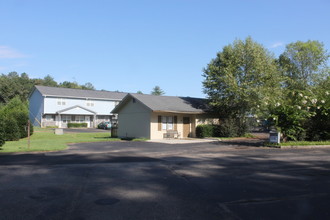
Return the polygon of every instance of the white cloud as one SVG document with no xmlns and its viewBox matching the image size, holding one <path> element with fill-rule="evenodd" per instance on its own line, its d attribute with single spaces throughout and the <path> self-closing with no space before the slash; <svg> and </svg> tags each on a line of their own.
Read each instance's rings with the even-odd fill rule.
<svg viewBox="0 0 330 220">
<path fill-rule="evenodd" d="M 14 49 L 7 46 L 0 45 L 0 58 L 22 58 L 27 56 Z"/>
<path fill-rule="evenodd" d="M 276 48 L 284 46 L 284 43 L 282 42 L 277 42 L 273 44 L 269 47 L 272 48 Z"/>
</svg>

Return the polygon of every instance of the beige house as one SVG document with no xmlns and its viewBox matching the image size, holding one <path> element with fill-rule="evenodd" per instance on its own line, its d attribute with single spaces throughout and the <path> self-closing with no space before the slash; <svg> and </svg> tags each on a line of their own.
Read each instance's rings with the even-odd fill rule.
<svg viewBox="0 0 330 220">
<path fill-rule="evenodd" d="M 169 137 L 176 137 L 180 138 L 195 137 L 195 129 L 198 124 L 212 123 L 218 119 L 209 114 L 209 110 L 206 99 L 185 97 L 163 96 L 159 96 L 139 94 L 129 94 L 125 96 L 120 104 L 116 106 L 112 113 L 118 114 L 118 137 L 129 137 L 153 139 L 161 139 Z"/>
</svg>

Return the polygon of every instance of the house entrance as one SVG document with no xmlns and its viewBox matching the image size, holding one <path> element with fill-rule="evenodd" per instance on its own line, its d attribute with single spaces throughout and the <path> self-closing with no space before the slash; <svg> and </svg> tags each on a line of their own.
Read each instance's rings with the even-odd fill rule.
<svg viewBox="0 0 330 220">
<path fill-rule="evenodd" d="M 190 132 L 190 118 L 188 117 L 183 117 L 183 138 L 185 138 L 189 136 Z"/>
</svg>

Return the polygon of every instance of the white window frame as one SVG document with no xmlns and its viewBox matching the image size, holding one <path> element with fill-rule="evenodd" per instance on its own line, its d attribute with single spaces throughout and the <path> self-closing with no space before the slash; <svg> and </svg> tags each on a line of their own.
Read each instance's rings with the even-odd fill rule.
<svg viewBox="0 0 330 220">
<path fill-rule="evenodd" d="M 162 130 L 173 130 L 174 128 L 174 117 L 172 116 L 162 116 Z"/>
<path fill-rule="evenodd" d="M 62 122 L 65 123 L 70 123 L 72 119 L 72 116 L 70 115 L 63 115 L 62 118 Z"/>
<path fill-rule="evenodd" d="M 86 106 L 91 107 L 95 106 L 94 105 L 94 101 L 90 100 L 86 100 Z"/>
<path fill-rule="evenodd" d="M 66 100 L 62 98 L 57 98 L 57 105 L 66 105 Z"/>
<path fill-rule="evenodd" d="M 76 115 L 75 118 L 75 122 L 80 123 L 84 123 L 85 121 L 85 116 Z"/>
<path fill-rule="evenodd" d="M 54 121 L 53 115 L 45 115 L 45 120 L 48 121 Z"/>
</svg>

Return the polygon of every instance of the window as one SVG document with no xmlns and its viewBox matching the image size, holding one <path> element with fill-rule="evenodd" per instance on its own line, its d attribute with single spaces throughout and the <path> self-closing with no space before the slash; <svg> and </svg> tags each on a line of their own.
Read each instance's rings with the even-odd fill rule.
<svg viewBox="0 0 330 220">
<path fill-rule="evenodd" d="M 45 118 L 46 121 L 54 121 L 54 119 L 53 115 L 46 115 Z"/>
<path fill-rule="evenodd" d="M 94 106 L 94 102 L 91 100 L 86 100 L 86 105 L 92 107 Z"/>
<path fill-rule="evenodd" d="M 66 103 L 65 99 L 59 98 L 57 100 L 57 105 L 66 105 Z"/>
<path fill-rule="evenodd" d="M 82 123 L 84 122 L 84 116 L 75 116 L 75 122 Z"/>
<path fill-rule="evenodd" d="M 62 119 L 63 123 L 70 123 L 71 121 L 71 116 L 62 116 Z"/>
<path fill-rule="evenodd" d="M 162 130 L 173 130 L 173 117 L 171 116 L 162 116 Z"/>
</svg>

